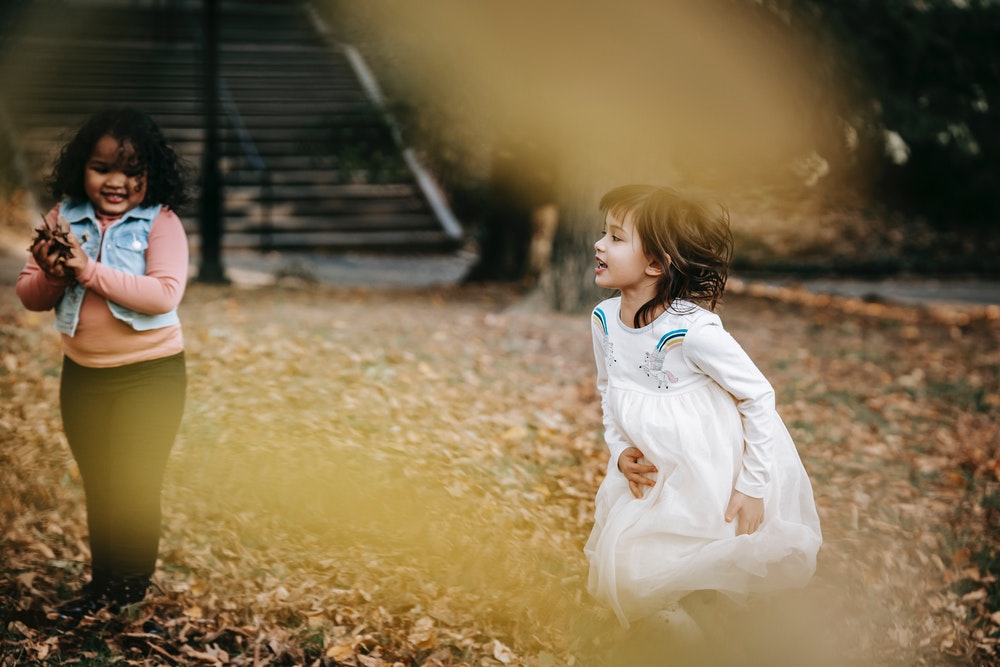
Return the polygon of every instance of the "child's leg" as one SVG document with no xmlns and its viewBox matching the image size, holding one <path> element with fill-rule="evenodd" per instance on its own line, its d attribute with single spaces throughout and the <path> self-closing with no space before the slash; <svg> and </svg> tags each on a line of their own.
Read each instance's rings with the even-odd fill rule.
<svg viewBox="0 0 1000 667">
<path fill-rule="evenodd" d="M 88 535 L 91 550 L 92 588 L 98 591 L 106 587 L 111 574 L 109 570 L 111 551 L 111 527 L 104 518 L 107 513 L 105 509 L 110 503 L 108 495 L 110 487 L 111 453 L 107 445 L 110 429 L 110 408 L 113 403 L 113 394 L 99 369 L 91 369 L 77 365 L 71 360 L 65 357 L 62 372 L 60 391 L 61 412 L 64 430 L 83 482 L 87 509 Z"/>
<path fill-rule="evenodd" d="M 685 610 L 698 624 L 706 636 L 722 638 L 731 634 L 733 628 L 734 616 L 738 609 L 738 605 L 721 593 L 711 590 L 700 590 L 687 595 L 679 603 Z"/>
<path fill-rule="evenodd" d="M 107 516 L 112 525 L 114 545 L 110 561 L 111 571 L 127 577 L 149 577 L 155 569 L 161 526 L 161 510 L 160 501 L 162 482 L 167 462 L 183 413 L 186 383 L 183 356 L 136 364 L 134 376 L 118 393 L 110 416 L 111 426 L 108 443 L 111 454 Z"/>
<path fill-rule="evenodd" d="M 160 492 L 164 470 L 182 416 L 185 392 L 185 375 L 183 354 L 169 358 L 109 369 L 87 369 L 66 360 L 61 393 L 64 427 L 83 479 L 87 500 L 94 586 L 99 591 L 128 577 L 148 578 L 155 566 L 160 532 Z"/>
</svg>

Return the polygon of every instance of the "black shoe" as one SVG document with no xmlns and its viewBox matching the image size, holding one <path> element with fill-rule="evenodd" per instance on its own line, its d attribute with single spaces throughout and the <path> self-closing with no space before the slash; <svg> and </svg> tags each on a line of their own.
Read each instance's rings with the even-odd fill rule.
<svg viewBox="0 0 1000 667">
<path fill-rule="evenodd" d="M 107 597 L 113 604 L 119 607 L 135 604 L 142 601 L 145 597 L 150 585 L 150 577 L 146 575 L 137 575 L 125 577 L 114 581 L 107 587 Z M 119 610 L 115 609 L 116 614 Z"/>
<path fill-rule="evenodd" d="M 107 582 L 104 578 L 99 579 L 95 577 L 83 585 L 79 593 L 80 597 L 96 601 L 106 596 L 108 586 Z"/>
<path fill-rule="evenodd" d="M 109 601 L 106 597 L 95 594 L 91 591 L 84 591 L 82 594 L 63 603 L 53 610 L 58 614 L 56 620 L 63 623 L 79 624 L 85 616 L 93 615 L 109 606 Z"/>
<path fill-rule="evenodd" d="M 122 607 L 138 603 L 144 599 L 150 584 L 150 577 L 142 575 L 107 579 L 92 580 L 83 586 L 79 596 L 68 601 L 56 608 L 61 620 L 78 623 L 86 616 L 95 614 L 104 609 L 116 615 L 120 612 Z"/>
</svg>

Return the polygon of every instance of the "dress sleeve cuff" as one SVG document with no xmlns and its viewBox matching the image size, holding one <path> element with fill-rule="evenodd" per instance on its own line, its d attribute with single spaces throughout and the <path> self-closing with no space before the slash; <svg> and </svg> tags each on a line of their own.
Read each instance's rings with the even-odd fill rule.
<svg viewBox="0 0 1000 667">
<path fill-rule="evenodd" d="M 619 443 L 609 443 L 610 457 L 608 468 L 609 473 L 612 472 L 617 472 L 618 474 L 622 474 L 618 466 L 618 462 L 622 454 L 629 445 L 625 443 Z"/>
<path fill-rule="evenodd" d="M 768 480 L 758 480 L 750 478 L 745 469 L 739 477 L 735 486 L 735 490 L 750 497 L 757 498 L 763 498 L 768 484 Z"/>
</svg>

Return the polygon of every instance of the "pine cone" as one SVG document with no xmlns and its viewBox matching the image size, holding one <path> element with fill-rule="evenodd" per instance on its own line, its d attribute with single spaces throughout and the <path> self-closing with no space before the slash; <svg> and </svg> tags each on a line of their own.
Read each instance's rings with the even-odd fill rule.
<svg viewBox="0 0 1000 667">
<path fill-rule="evenodd" d="M 62 266 L 66 276 L 70 278 L 75 277 L 73 269 L 65 266 L 65 261 L 71 257 L 72 249 L 68 239 L 70 233 L 67 224 L 65 228 L 50 228 L 43 218 L 43 225 L 35 229 L 35 233 L 29 253 L 41 242 L 46 241 L 51 243 L 48 250 L 48 256 L 57 255 L 55 263 Z M 83 241 L 87 241 L 85 235 Z"/>
</svg>

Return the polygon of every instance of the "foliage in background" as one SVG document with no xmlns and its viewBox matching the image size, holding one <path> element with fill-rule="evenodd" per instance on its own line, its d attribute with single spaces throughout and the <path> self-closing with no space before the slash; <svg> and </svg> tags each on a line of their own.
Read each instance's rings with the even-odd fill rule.
<svg viewBox="0 0 1000 667">
<path fill-rule="evenodd" d="M 15 138 L 2 99 L 0 99 L 0 212 L 8 198 L 23 184 L 25 177 L 20 159 L 20 151 Z M 8 0 L 0 4 L 0 59 L 10 56 L 8 36 L 13 32 L 22 13 L 27 7 L 30 0 Z"/>
<path fill-rule="evenodd" d="M 872 273 L 997 271 L 989 255 L 1000 248 L 995 222 L 1000 211 L 1000 100 L 1000 3 L 946 0 L 847 0 L 721 0 L 712 7 L 720 26 L 741 25 L 775 48 L 783 61 L 797 61 L 789 100 L 783 103 L 791 121 L 788 136 L 768 151 L 748 140 L 755 151 L 737 179 L 721 177 L 689 155 L 641 156 L 642 165 L 617 170 L 566 159 L 558 193 L 561 215 L 559 258 L 589 246 L 600 192 L 627 179 L 704 188 L 719 194 L 730 206 L 739 240 L 737 259 L 739 269 Z M 427 96 L 469 54 L 441 52 L 413 67 L 412 56 L 428 38 L 449 44 L 448 25 L 415 26 L 411 35 L 387 37 L 378 30 L 401 5 L 388 0 L 363 4 L 315 0 L 340 39 L 357 44 L 369 58 L 404 123 L 408 139 L 416 144 L 440 177 L 474 235 L 501 192 L 491 186 L 493 157 L 511 128 L 500 114 L 475 108 L 464 89 Z M 567 12 L 565 24 L 548 26 L 553 37 L 564 33 L 579 16 Z M 495 16 L 517 23 L 519 8 L 504 14 L 498 5 L 488 5 Z M 619 5 L 625 22 L 631 9 L 655 6 L 635 0 Z M 718 113 L 712 95 L 727 96 L 722 88 L 705 98 L 705 113 Z M 623 98 L 623 110 L 645 104 L 640 90 L 635 97 Z M 734 164 L 745 158 L 737 141 L 726 159 Z M 511 63 L 525 44 L 509 44 Z M 574 279 L 559 275 L 546 278 L 548 285 Z M 567 123 L 585 109 L 566 109 Z M 556 265 L 556 273 L 575 271 L 577 266 Z M 532 99 L 524 99 L 525 113 L 531 113 Z M 532 36 L 546 33 L 532 25 Z M 550 293 L 553 303 L 566 300 Z"/>
<path fill-rule="evenodd" d="M 737 242 L 733 268 L 738 272 L 769 271 L 863 275 L 997 273 L 996 255 L 1000 252 L 1000 167 L 1000 4 L 992 2 L 850 0 L 846 2 L 774 0 L 761 1 L 731 0 L 751 24 L 807 61 L 811 84 L 803 88 L 801 113 L 813 115 L 811 151 L 786 165 L 797 178 L 784 181 L 748 178 L 735 186 L 695 178 L 680 168 L 680 184 L 706 188 L 730 207 Z M 556 273 L 571 274 L 579 268 L 578 254 L 586 253 L 592 233 L 596 182 L 608 187 L 617 183 L 596 172 L 593 181 L 563 191 L 563 226 Z M 586 304 L 597 292 L 582 287 L 578 304 Z M 558 275 L 552 284 L 573 284 L 573 275 Z M 563 295 L 551 294 L 552 303 L 566 303 Z M 589 196 L 589 208 L 577 201 Z"/>
<path fill-rule="evenodd" d="M 13 195 L 16 190 L 23 186 L 25 177 L 23 166 L 19 158 L 20 154 L 17 143 L 11 131 L 9 120 L 0 103 L 0 200 L 5 200 Z"/>
<path fill-rule="evenodd" d="M 832 173 L 842 172 L 854 186 L 908 214 L 924 217 L 942 227 L 955 225 L 995 230 L 1000 211 L 1000 168 L 1000 39 L 1000 3 L 982 0 L 856 0 L 833 2 L 826 0 L 768 0 L 754 4 L 785 25 L 786 36 L 811 43 L 816 87 L 826 100 L 828 141 L 816 148 L 820 157 L 828 162 Z"/>
<path fill-rule="evenodd" d="M 0 100 L 0 253 L 9 248 L 21 249 L 28 238 L 27 231 L 37 226 L 35 200 L 27 183 L 29 179 L 16 141 L 11 131 L 8 118 Z"/>
<path fill-rule="evenodd" d="M 298 148 L 300 154 L 308 156 L 314 165 L 336 168 L 341 182 L 390 183 L 408 169 L 385 121 L 375 109 L 371 108 L 328 115 L 318 124 L 310 141 L 302 143 Z"/>
</svg>

